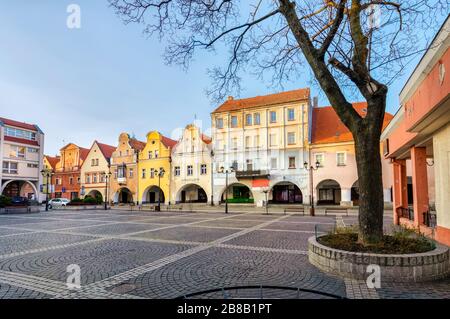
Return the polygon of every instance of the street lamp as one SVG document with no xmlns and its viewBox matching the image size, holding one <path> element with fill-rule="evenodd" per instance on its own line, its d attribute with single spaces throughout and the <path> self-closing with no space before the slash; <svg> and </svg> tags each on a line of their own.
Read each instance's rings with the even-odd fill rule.
<svg viewBox="0 0 450 319">
<path fill-rule="evenodd" d="M 155 210 L 158 211 L 162 210 L 161 209 L 161 194 L 160 181 L 161 177 L 163 177 L 165 172 L 164 168 L 161 167 L 158 172 L 157 170 L 156 172 L 157 177 L 158 175 L 158 204 Z"/>
<path fill-rule="evenodd" d="M 314 203 L 314 199 L 313 180 L 313 173 L 314 171 L 319 169 L 320 165 L 320 162 L 316 160 L 315 167 L 311 166 L 309 166 L 308 162 L 305 161 L 304 164 L 304 169 L 308 171 L 310 171 L 310 189 L 311 193 L 310 198 L 311 202 L 310 215 L 313 216 L 315 215 Z"/>
<path fill-rule="evenodd" d="M 48 211 L 49 205 L 48 203 L 49 199 L 49 179 L 51 183 L 51 178 L 54 174 L 52 169 L 44 168 L 46 169 L 41 170 L 41 173 L 44 178 L 46 178 L 46 202 L 45 211 Z"/>
<path fill-rule="evenodd" d="M 109 199 L 108 187 L 108 183 L 110 179 L 111 174 L 110 169 L 110 164 L 108 164 L 108 172 L 103 172 L 102 175 L 104 176 L 105 180 L 105 194 L 104 205 L 104 209 L 106 210 L 108 209 L 107 206 Z"/>
<path fill-rule="evenodd" d="M 270 214 L 268 212 L 268 196 L 269 188 L 265 188 L 264 187 L 263 192 L 265 195 L 265 203 L 266 215 Z"/>
<path fill-rule="evenodd" d="M 214 173 L 213 175 L 214 169 L 214 154 L 215 156 L 214 150 L 211 150 L 210 154 L 211 158 L 211 166 L 210 170 L 211 174 L 211 206 L 214 206 Z"/>
<path fill-rule="evenodd" d="M 234 172 L 234 167 L 230 167 L 229 169 L 226 169 L 223 167 L 222 166 L 218 172 L 221 173 L 225 173 L 226 177 L 226 181 L 225 196 L 225 214 L 228 214 L 228 174 Z"/>
</svg>

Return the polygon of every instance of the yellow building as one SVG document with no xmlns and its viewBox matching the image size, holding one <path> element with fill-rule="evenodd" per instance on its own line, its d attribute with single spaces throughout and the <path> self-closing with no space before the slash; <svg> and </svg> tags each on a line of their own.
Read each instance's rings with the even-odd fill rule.
<svg viewBox="0 0 450 319">
<path fill-rule="evenodd" d="M 139 197 L 142 204 L 151 203 L 169 203 L 171 188 L 170 190 L 171 160 L 171 151 L 177 142 L 164 136 L 156 131 L 152 131 L 147 134 L 147 142 L 145 147 L 139 154 L 138 170 L 139 174 L 138 191 Z M 164 174 L 160 177 L 157 176 L 161 169 L 164 170 Z"/>
</svg>

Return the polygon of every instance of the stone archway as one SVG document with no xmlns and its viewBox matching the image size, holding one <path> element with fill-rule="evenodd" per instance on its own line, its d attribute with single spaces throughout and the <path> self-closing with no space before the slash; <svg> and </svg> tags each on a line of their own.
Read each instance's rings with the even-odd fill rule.
<svg viewBox="0 0 450 319">
<path fill-rule="evenodd" d="M 91 197 L 97 199 L 98 204 L 99 203 L 103 203 L 104 202 L 103 195 L 101 192 L 95 189 L 94 190 L 90 190 L 88 194 L 84 197 Z"/>
<path fill-rule="evenodd" d="M 340 205 L 341 199 L 341 189 L 340 184 L 336 181 L 332 179 L 327 179 L 322 181 L 318 184 L 316 188 L 317 192 L 317 205 Z"/>
<path fill-rule="evenodd" d="M 8 197 L 15 197 L 19 196 L 21 197 L 25 197 L 31 200 L 39 200 L 38 192 L 36 187 L 31 181 L 25 180 L 9 180 L 2 185 L 0 194 L 4 195 Z"/>
<path fill-rule="evenodd" d="M 221 202 L 224 203 L 225 201 L 226 196 L 226 192 L 228 192 L 228 203 L 249 203 L 253 204 L 254 202 L 254 198 L 252 192 L 248 186 L 244 184 L 240 183 L 234 183 L 230 185 L 229 184 L 228 188 L 223 191 L 221 195 Z"/>
<path fill-rule="evenodd" d="M 162 204 L 166 203 L 165 202 L 165 198 L 166 198 L 163 190 L 159 187 L 155 185 L 154 185 L 147 187 L 147 188 L 143 193 L 141 202 L 144 204 L 155 204 L 159 202 Z"/>
<path fill-rule="evenodd" d="M 354 206 L 359 206 L 359 185 L 358 180 L 352 185 L 351 190 L 351 200 Z"/>
<path fill-rule="evenodd" d="M 133 197 L 132 193 L 128 188 L 124 187 L 122 188 L 121 188 L 115 193 L 114 198 L 114 202 L 120 204 L 124 204 L 133 203 Z"/>
<path fill-rule="evenodd" d="M 303 194 L 298 186 L 291 182 L 279 182 L 272 187 L 271 192 L 272 200 L 269 201 L 269 203 L 278 204 L 303 204 Z"/>
<path fill-rule="evenodd" d="M 187 184 L 180 188 L 180 189 L 177 193 L 176 198 L 176 202 L 179 203 L 207 203 L 208 201 L 208 196 L 205 190 L 200 186 L 196 184 Z"/>
</svg>

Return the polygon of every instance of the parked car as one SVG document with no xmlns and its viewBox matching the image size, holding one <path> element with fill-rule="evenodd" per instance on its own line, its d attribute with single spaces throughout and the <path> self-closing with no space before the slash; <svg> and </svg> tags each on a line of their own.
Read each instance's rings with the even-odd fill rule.
<svg viewBox="0 0 450 319">
<path fill-rule="evenodd" d="M 21 206 L 30 204 L 28 198 L 20 196 L 13 196 L 11 200 L 11 204 L 14 205 Z"/>
<path fill-rule="evenodd" d="M 51 199 L 48 204 L 50 209 L 54 208 L 63 207 L 64 207 L 70 203 L 71 202 L 67 199 L 63 198 L 54 198 L 56 199 Z"/>
</svg>

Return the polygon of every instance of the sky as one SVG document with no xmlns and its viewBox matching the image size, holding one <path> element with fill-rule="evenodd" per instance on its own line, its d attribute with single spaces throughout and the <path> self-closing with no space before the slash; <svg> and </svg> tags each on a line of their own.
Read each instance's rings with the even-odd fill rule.
<svg viewBox="0 0 450 319">
<path fill-rule="evenodd" d="M 143 25 L 125 24 L 118 18 L 105 0 L 16 0 L 0 2 L 0 19 L 2 26 L 0 30 L 0 116 L 38 125 L 45 132 L 45 154 L 56 155 L 60 148 L 70 142 L 89 149 L 94 140 L 116 146 L 120 132 L 127 132 L 143 141 L 150 130 L 157 130 L 170 137 L 177 137 L 181 129 L 196 119 L 206 130 L 210 125 L 210 113 L 218 106 L 212 104 L 204 91 L 212 84 L 206 69 L 223 64 L 227 56 L 223 53 L 210 54 L 204 51 L 197 54 L 188 71 L 184 71 L 179 66 L 166 66 L 163 59 L 164 45 L 156 37 L 148 38 L 142 33 Z M 253 77 L 243 79 L 241 98 L 274 93 L 275 89 Z M 398 108 L 398 95 L 416 63 L 411 63 L 403 75 L 390 86 L 387 112 L 395 113 Z M 67 29 L 67 5 L 77 3 L 81 9 L 81 29 Z M 308 86 L 309 78 L 303 78 L 293 83 L 287 83 L 284 88 L 288 90 Z M 322 94 L 318 105 L 329 105 Z M 312 88 L 312 95 L 319 95 L 318 88 Z"/>
</svg>

